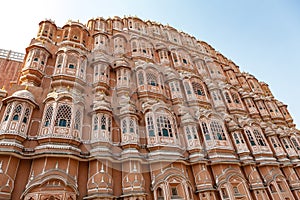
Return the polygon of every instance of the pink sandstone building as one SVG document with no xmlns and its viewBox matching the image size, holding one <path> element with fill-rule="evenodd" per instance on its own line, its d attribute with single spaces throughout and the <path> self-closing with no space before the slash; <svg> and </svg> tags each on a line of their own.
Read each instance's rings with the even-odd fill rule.
<svg viewBox="0 0 300 200">
<path fill-rule="evenodd" d="M 24 55 L 13 51 L 0 50 L 0 141 L 0 199 L 45 200 L 73 200 L 77 199 L 104 200 L 248 200 L 293 200 L 300 199 L 300 134 L 295 125 L 286 105 L 274 98 L 267 84 L 256 79 L 253 75 L 240 71 L 238 66 L 208 44 L 169 26 L 150 21 L 144 21 L 136 17 L 116 17 L 107 19 L 99 18 L 89 20 L 86 25 L 73 21 L 68 21 L 63 27 L 59 27 L 51 20 L 40 21 L 37 35 L 29 44 Z"/>
</svg>

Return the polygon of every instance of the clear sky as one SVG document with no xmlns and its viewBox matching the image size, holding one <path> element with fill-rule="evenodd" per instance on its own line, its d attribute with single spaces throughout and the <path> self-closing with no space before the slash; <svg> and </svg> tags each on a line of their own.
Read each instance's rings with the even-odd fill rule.
<svg viewBox="0 0 300 200">
<path fill-rule="evenodd" d="M 62 27 L 68 19 L 77 20 L 85 24 L 88 20 L 99 16 L 108 17 L 129 15 L 138 17 L 144 20 L 151 20 L 172 26 L 208 43 L 228 58 L 232 60 L 239 66 L 241 70 L 252 74 L 260 80 L 269 84 L 270 88 L 277 99 L 287 104 L 290 111 L 298 128 L 300 127 L 300 28 L 300 0 L 294 0 L 104 0 L 46 0 L 7 0 L 1 2 L 0 21 L 1 28 L 0 37 L 0 48 L 21 52 L 24 52 L 31 39 L 36 36 L 39 22 L 45 18 L 54 20 L 57 26 Z"/>
</svg>

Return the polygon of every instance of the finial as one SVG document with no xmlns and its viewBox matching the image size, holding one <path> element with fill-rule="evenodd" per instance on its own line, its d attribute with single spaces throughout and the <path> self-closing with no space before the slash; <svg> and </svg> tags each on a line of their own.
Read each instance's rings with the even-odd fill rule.
<svg viewBox="0 0 300 200">
<path fill-rule="evenodd" d="M 28 90 L 28 85 L 26 85 L 25 88 L 25 90 Z"/>
<path fill-rule="evenodd" d="M 70 86 L 68 84 L 67 89 L 69 92 L 70 90 Z"/>
<path fill-rule="evenodd" d="M 1 89 L 1 90 L 5 90 L 5 86 L 3 85 Z"/>
</svg>

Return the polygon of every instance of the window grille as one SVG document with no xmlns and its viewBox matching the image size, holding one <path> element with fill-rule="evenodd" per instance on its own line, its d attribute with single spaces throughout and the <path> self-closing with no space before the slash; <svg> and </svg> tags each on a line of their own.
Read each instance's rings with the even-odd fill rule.
<svg viewBox="0 0 300 200">
<path fill-rule="evenodd" d="M 202 122 L 201 125 L 202 125 L 203 133 L 205 137 L 206 140 L 210 140 L 211 139 L 207 125 L 205 122 Z"/>
<path fill-rule="evenodd" d="M 256 129 L 254 129 L 253 132 L 258 144 L 261 146 L 266 146 L 266 144 L 260 132 Z"/>
<path fill-rule="evenodd" d="M 12 104 L 9 104 L 6 110 L 6 112 L 5 116 L 4 121 L 7 121 L 10 115 L 10 113 L 12 108 Z"/>
<path fill-rule="evenodd" d="M 213 120 L 210 124 L 210 128 L 212 133 L 214 137 L 214 139 L 221 140 L 226 140 L 225 134 L 223 128 L 219 123 L 220 122 L 214 121 Z"/>
<path fill-rule="evenodd" d="M 148 133 L 150 137 L 154 137 L 155 135 L 154 129 L 154 125 L 152 116 L 148 116 L 147 119 L 147 125 Z"/>
<path fill-rule="evenodd" d="M 28 120 L 30 113 L 30 109 L 28 108 L 26 108 L 22 122 L 26 124 Z"/>
<path fill-rule="evenodd" d="M 80 130 L 81 128 L 81 112 L 78 110 L 77 109 L 75 116 L 75 127 L 73 127 L 77 130 Z"/>
<path fill-rule="evenodd" d="M 146 76 L 147 80 L 147 84 L 149 85 L 156 86 L 158 85 L 158 82 L 156 77 L 157 77 L 155 74 L 151 73 L 147 73 Z"/>
<path fill-rule="evenodd" d="M 246 133 L 248 138 L 251 145 L 252 146 L 256 146 L 256 144 L 252 135 L 250 131 L 251 130 L 247 130 L 245 131 Z"/>
<path fill-rule="evenodd" d="M 192 82 L 192 86 L 195 94 L 200 96 L 204 96 L 205 95 L 203 87 L 200 83 L 196 82 Z"/>
<path fill-rule="evenodd" d="M 17 105 L 15 108 L 12 117 L 13 115 L 13 120 L 16 121 L 18 121 L 20 117 L 22 109 L 22 106 L 21 105 Z"/>
<path fill-rule="evenodd" d="M 72 110 L 70 106 L 68 105 L 60 105 L 57 112 L 55 122 L 55 126 L 66 127 L 70 128 L 71 121 L 72 115 Z"/>
<path fill-rule="evenodd" d="M 44 116 L 45 116 L 44 119 L 44 126 L 47 127 L 51 125 L 51 123 L 53 112 L 53 107 L 52 105 L 48 107 Z"/>
</svg>

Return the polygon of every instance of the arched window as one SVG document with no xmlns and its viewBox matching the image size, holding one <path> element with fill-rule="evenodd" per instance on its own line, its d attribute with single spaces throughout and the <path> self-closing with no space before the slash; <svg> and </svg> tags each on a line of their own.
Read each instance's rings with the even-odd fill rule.
<svg viewBox="0 0 300 200">
<path fill-rule="evenodd" d="M 70 106 L 65 104 L 64 105 L 60 105 L 58 108 L 58 109 L 55 120 L 55 126 L 66 127 L 70 128 L 71 121 L 72 115 L 72 110 Z"/>
<path fill-rule="evenodd" d="M 13 112 L 12 116 L 13 116 L 12 120 L 17 121 L 19 120 L 22 110 L 22 106 L 20 104 L 16 106 Z"/>
<path fill-rule="evenodd" d="M 93 119 L 92 123 L 93 131 L 92 140 L 96 140 L 109 141 L 111 140 L 111 116 L 107 114 L 99 113 L 93 115 Z"/>
<path fill-rule="evenodd" d="M 136 121 L 135 119 L 130 117 L 125 117 L 127 118 L 122 119 L 121 123 L 122 129 L 122 133 L 125 134 L 132 134 L 136 133 Z"/>
<path fill-rule="evenodd" d="M 9 104 L 7 108 L 6 109 L 5 118 L 4 116 L 4 121 L 7 121 L 11 113 L 12 105 L 13 104 Z"/>
<path fill-rule="evenodd" d="M 170 119 L 169 119 L 165 116 L 160 116 L 156 119 L 157 121 L 157 125 L 158 135 L 160 136 L 169 137 L 173 137 L 172 127 L 171 124 Z"/>
<path fill-rule="evenodd" d="M 165 142 L 170 143 L 176 143 L 176 139 L 178 139 L 178 136 L 175 130 L 174 120 L 173 119 L 170 114 L 162 110 L 163 111 L 152 113 L 151 112 L 146 114 L 146 124 L 149 137 L 154 137 L 163 139 Z M 150 140 L 151 143 L 155 141 L 151 140 Z"/>
<path fill-rule="evenodd" d="M 132 41 L 131 44 L 132 52 L 137 52 L 137 42 L 136 41 Z"/>
<path fill-rule="evenodd" d="M 214 136 L 214 139 L 219 140 L 226 140 L 225 134 L 222 126 L 218 121 L 211 121 L 210 126 L 211 131 L 213 136 Z"/>
<path fill-rule="evenodd" d="M 124 42 L 125 44 L 124 38 L 120 37 L 116 37 L 118 38 L 114 38 L 114 53 L 123 53 L 126 51 L 124 50 L 125 48 Z"/>
<path fill-rule="evenodd" d="M 192 82 L 192 86 L 195 94 L 201 96 L 205 96 L 205 93 L 203 87 L 200 83 L 196 82 Z"/>
<path fill-rule="evenodd" d="M 97 115 L 94 115 L 93 126 L 93 130 L 96 131 L 98 130 L 98 122 L 99 120 Z"/>
<path fill-rule="evenodd" d="M 163 198 L 164 194 L 163 196 L 163 191 L 160 187 L 158 188 L 157 189 L 157 197 L 160 198 L 158 199 Z"/>
<path fill-rule="evenodd" d="M 158 86 L 158 84 L 157 75 L 156 75 L 153 73 L 148 72 L 146 73 L 147 83 L 148 85 L 157 86 Z"/>
<path fill-rule="evenodd" d="M 232 93 L 232 98 L 234 103 L 239 104 L 240 104 L 240 100 L 238 94 L 236 93 Z"/>
<path fill-rule="evenodd" d="M 101 129 L 102 130 L 106 130 L 106 117 L 104 114 L 101 118 L 101 127 L 100 125 Z"/>
<path fill-rule="evenodd" d="M 44 115 L 44 127 L 47 127 L 51 125 L 52 116 L 53 114 L 53 107 L 51 104 L 47 109 Z"/>
<path fill-rule="evenodd" d="M 186 126 L 185 128 L 185 132 L 188 140 L 198 139 L 196 127 L 195 129 L 195 126 Z"/>
<path fill-rule="evenodd" d="M 143 85 L 144 83 L 144 75 L 142 71 L 141 70 L 138 74 L 138 83 L 139 85 Z"/>
<path fill-rule="evenodd" d="M 30 113 L 30 109 L 28 108 L 26 108 L 23 118 L 22 122 L 25 124 L 27 124 Z"/>
</svg>

